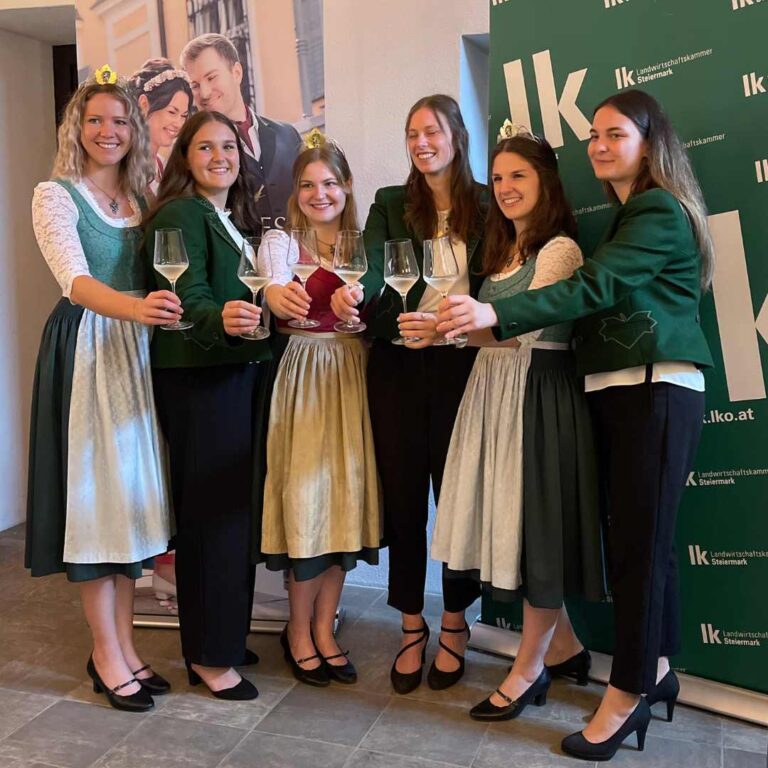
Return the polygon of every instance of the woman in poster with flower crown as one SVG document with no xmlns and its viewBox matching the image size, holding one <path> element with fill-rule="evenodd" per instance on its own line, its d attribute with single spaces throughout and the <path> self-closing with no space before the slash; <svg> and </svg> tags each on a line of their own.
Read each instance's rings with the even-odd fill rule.
<svg viewBox="0 0 768 768">
<path fill-rule="evenodd" d="M 280 638 L 285 657 L 298 681 L 315 686 L 327 686 L 331 680 L 346 684 L 357 682 L 357 671 L 334 637 L 334 624 L 346 573 L 361 561 L 377 565 L 381 531 L 379 491 L 366 387 L 367 348 L 360 336 L 334 331 L 336 318 L 330 307 L 331 296 L 343 283 L 332 267 L 338 233 L 358 230 L 358 223 L 350 169 L 342 148 L 315 129 L 292 166 L 293 189 L 288 205 L 290 231 L 269 230 L 260 249 L 260 259 L 270 259 L 273 282 L 265 290 L 267 304 L 277 318 L 278 339 L 286 340 L 274 383 L 267 436 L 267 470 L 261 519 L 260 556 L 271 570 L 288 570 L 290 619 Z M 255 327 L 258 321 L 251 303 L 235 301 L 224 306 L 225 331 L 234 336 Z M 302 281 L 292 278 L 290 265 L 301 259 L 310 274 Z"/>
<path fill-rule="evenodd" d="M 80 586 L 80 597 L 93 639 L 93 651 L 86 667 L 96 692 L 104 692 L 113 708 L 143 712 L 153 707 L 152 695 L 166 693 L 171 686 L 140 659 L 132 638 L 134 584 L 150 558 L 166 551 L 169 535 L 169 504 L 150 373 L 150 327 L 173 322 L 182 314 L 178 298 L 168 290 L 147 293 L 148 275 L 138 251 L 144 191 L 154 172 L 145 125 L 136 105 L 113 71 L 104 66 L 78 89 L 67 106 L 58 135 L 58 149 L 51 180 L 36 186 L 32 206 L 33 226 L 41 250 L 64 294 L 44 328 L 37 364 L 31 423 L 26 562 L 34 577 L 63 571 Z"/>
</svg>

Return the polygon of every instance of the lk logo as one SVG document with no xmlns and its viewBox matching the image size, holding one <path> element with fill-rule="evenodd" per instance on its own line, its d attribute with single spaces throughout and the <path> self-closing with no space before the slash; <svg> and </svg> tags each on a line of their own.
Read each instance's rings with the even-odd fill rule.
<svg viewBox="0 0 768 768">
<path fill-rule="evenodd" d="M 699 545 L 689 545 L 688 547 L 690 562 L 692 566 L 706 566 L 710 565 L 708 557 L 708 550 L 702 550 Z"/>
<path fill-rule="evenodd" d="M 635 86 L 634 74 L 634 70 L 629 70 L 625 67 L 622 67 L 615 70 L 616 83 L 619 90 L 629 87 Z"/>
<path fill-rule="evenodd" d="M 629 2 L 629 0 L 604 0 L 604 4 L 606 9 L 615 7 L 619 5 L 622 5 Z"/>
<path fill-rule="evenodd" d="M 702 624 L 700 625 L 703 644 L 709 644 L 718 645 L 722 644 L 722 640 L 720 638 L 720 630 L 713 629 L 713 625 L 709 624 Z"/>
<path fill-rule="evenodd" d="M 755 166 L 757 179 L 757 183 L 765 183 L 768 179 L 768 159 L 763 159 L 755 161 Z"/>
<path fill-rule="evenodd" d="M 533 54 L 533 63 L 544 134 L 551 146 L 557 148 L 565 145 L 561 120 L 565 121 L 579 140 L 589 139 L 590 123 L 577 105 L 577 100 L 588 70 L 584 68 L 568 74 L 562 92 L 559 97 L 556 89 L 550 49 Z M 504 63 L 503 69 L 505 78 L 511 121 L 531 127 L 530 112 L 522 59 Z"/>
<path fill-rule="evenodd" d="M 758 77 L 755 71 L 742 76 L 745 97 L 749 98 L 756 95 L 762 94 L 766 92 L 766 88 L 763 83 L 765 76 Z"/>
<path fill-rule="evenodd" d="M 765 0 L 731 0 L 733 10 L 739 10 L 749 6 L 752 6 L 760 3 Z"/>
</svg>

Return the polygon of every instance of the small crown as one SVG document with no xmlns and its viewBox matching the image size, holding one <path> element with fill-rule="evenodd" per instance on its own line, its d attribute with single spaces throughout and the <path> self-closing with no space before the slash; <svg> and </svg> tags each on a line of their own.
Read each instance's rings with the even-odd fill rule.
<svg viewBox="0 0 768 768">
<path fill-rule="evenodd" d="M 324 146 L 328 141 L 327 137 L 317 128 L 313 128 L 307 135 L 305 138 L 305 147 L 308 149 L 315 149 Z"/>
<path fill-rule="evenodd" d="M 142 88 L 142 92 L 148 92 L 168 81 L 175 79 L 181 79 L 188 83 L 190 82 L 189 76 L 184 70 L 174 69 L 168 69 L 153 77 L 145 82 Z"/>
<path fill-rule="evenodd" d="M 536 141 L 539 139 L 530 131 L 529 128 L 523 125 L 512 122 L 506 118 L 500 129 L 497 141 L 498 142 L 518 137 L 526 138 Z"/>
<path fill-rule="evenodd" d="M 107 63 L 94 72 L 94 80 L 98 85 L 116 84 L 118 80 L 118 75 Z"/>
</svg>

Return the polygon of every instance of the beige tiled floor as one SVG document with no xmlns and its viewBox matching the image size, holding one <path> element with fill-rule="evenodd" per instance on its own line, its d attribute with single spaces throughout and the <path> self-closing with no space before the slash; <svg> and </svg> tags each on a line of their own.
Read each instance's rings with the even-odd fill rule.
<svg viewBox="0 0 768 768">
<path fill-rule="evenodd" d="M 397 615 L 386 607 L 382 590 L 349 586 L 345 591 L 346 621 L 339 636 L 359 669 L 358 685 L 315 689 L 295 683 L 284 662 L 275 636 L 252 636 L 248 644 L 262 657 L 258 666 L 243 671 L 261 690 L 256 702 L 224 703 L 185 683 L 176 631 L 137 630 L 142 653 L 174 684 L 171 695 L 156 698 L 156 710 L 145 716 L 116 712 L 91 690 L 85 672 L 90 640 L 79 610 L 76 591 L 61 576 L 32 580 L 22 566 L 23 528 L 0 534 L 0 768 L 259 768 L 516 768 L 579 765 L 558 752 L 561 737 L 580 727 L 599 699 L 601 686 L 579 687 L 557 680 L 545 708 L 529 707 L 517 721 L 488 726 L 469 720 L 466 708 L 484 697 L 502 678 L 505 661 L 470 651 L 466 678 L 447 692 L 432 692 L 425 684 L 405 698 L 392 695 L 387 673 L 399 641 Z M 615 757 L 613 766 L 662 768 L 766 768 L 767 730 L 683 707 L 677 707 L 674 723 L 653 722 L 644 753 L 635 752 L 631 743 Z M 430 596 L 426 613 L 433 629 L 438 629 L 439 600 Z"/>
</svg>

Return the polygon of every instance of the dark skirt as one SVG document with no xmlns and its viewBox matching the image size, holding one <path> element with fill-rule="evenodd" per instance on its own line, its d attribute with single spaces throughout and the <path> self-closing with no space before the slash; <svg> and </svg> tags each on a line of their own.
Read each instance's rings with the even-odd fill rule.
<svg viewBox="0 0 768 768">
<path fill-rule="evenodd" d="M 44 327 L 36 365 L 31 412 L 27 506 L 25 565 L 34 577 L 65 572 L 70 582 L 81 582 L 113 575 L 123 575 L 134 580 L 141 575 L 142 567 L 151 567 L 152 562 L 79 564 L 63 562 L 64 539 L 66 526 L 68 437 L 71 390 L 78 332 L 84 309 L 62 298 L 56 305 Z"/>
</svg>

